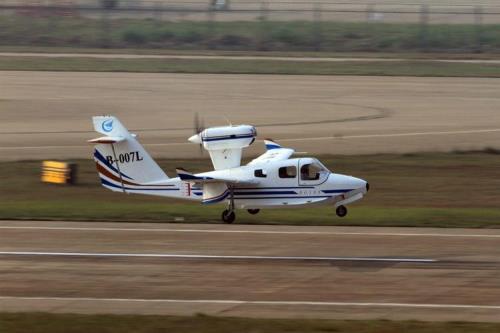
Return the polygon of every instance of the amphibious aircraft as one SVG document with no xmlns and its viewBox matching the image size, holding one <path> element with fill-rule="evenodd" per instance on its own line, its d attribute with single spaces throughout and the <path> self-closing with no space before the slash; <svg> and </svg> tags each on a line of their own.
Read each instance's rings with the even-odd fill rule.
<svg viewBox="0 0 500 333">
<path fill-rule="evenodd" d="M 136 139 L 136 135 L 129 132 L 115 116 L 95 116 L 93 120 L 95 131 L 105 135 L 88 141 L 95 145 L 94 157 L 102 185 L 110 190 L 130 194 L 144 194 L 196 201 L 200 201 L 204 204 L 226 203 L 227 207 L 222 214 L 223 223 L 232 223 L 235 219 L 235 209 L 245 209 L 251 214 L 257 214 L 262 209 L 281 207 L 295 207 L 304 205 L 327 204 L 335 208 L 337 216 L 344 217 L 347 213 L 346 205 L 361 199 L 369 191 L 369 184 L 362 179 L 330 172 L 319 160 L 311 157 L 291 158 L 295 151 L 281 146 L 272 140 L 264 140 L 266 152 L 245 165 L 241 165 L 242 150 L 251 145 L 258 135 L 254 126 L 246 125 L 200 128 L 188 140 L 208 151 L 214 167 L 213 171 L 194 174 L 181 168 L 177 168 L 177 177 L 170 179 Z"/>
</svg>

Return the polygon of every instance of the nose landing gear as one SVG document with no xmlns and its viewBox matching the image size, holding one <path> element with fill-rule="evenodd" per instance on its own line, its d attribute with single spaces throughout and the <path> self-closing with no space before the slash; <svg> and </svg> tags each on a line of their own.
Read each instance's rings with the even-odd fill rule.
<svg viewBox="0 0 500 333">
<path fill-rule="evenodd" d="M 347 211 L 348 212 L 346 207 L 342 205 L 341 205 L 336 208 L 336 215 L 339 217 L 343 217 L 347 215 Z"/>
</svg>

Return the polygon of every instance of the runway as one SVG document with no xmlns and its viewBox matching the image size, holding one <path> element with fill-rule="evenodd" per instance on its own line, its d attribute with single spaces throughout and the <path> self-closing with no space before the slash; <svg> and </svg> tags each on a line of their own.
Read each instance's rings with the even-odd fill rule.
<svg viewBox="0 0 500 333">
<path fill-rule="evenodd" d="M 498 118 L 497 111 L 500 100 L 498 89 L 500 79 L 458 78 L 306 76 L 284 75 L 249 75 L 114 73 L 42 72 L 0 72 L 0 159 L 7 160 L 60 158 L 89 158 L 92 148 L 85 141 L 99 135 L 92 130 L 91 115 L 112 114 L 118 116 L 129 129 L 135 133 L 154 157 L 173 158 L 199 158 L 198 146 L 188 143 L 187 138 L 192 135 L 193 117 L 197 111 L 208 126 L 247 123 L 257 126 L 259 140 L 270 137 L 285 145 L 310 154 L 363 154 L 484 149 L 486 147 L 500 148 L 500 128 L 490 120 Z M 257 155 L 263 152 L 263 143 L 259 141 L 244 152 L 246 156 Z"/>
<path fill-rule="evenodd" d="M 126 223 L 2 221 L 0 225 L 0 311 L 32 311 L 100 313 L 194 314 L 199 312 L 224 316 L 331 318 L 352 319 L 370 318 L 436 320 L 500 321 L 500 249 L 499 245 L 500 230 L 339 227 L 306 227 L 251 225 L 201 225 Z"/>
</svg>

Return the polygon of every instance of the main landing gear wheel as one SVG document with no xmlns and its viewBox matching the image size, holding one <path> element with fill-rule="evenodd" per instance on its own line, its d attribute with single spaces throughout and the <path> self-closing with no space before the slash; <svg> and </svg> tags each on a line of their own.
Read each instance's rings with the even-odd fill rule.
<svg viewBox="0 0 500 333">
<path fill-rule="evenodd" d="M 249 214 L 254 215 L 258 214 L 260 211 L 260 209 L 249 209 L 247 210 Z"/>
<path fill-rule="evenodd" d="M 346 207 L 342 205 L 341 205 L 337 207 L 336 211 L 336 215 L 339 217 L 343 217 L 347 215 L 347 211 L 348 212 Z"/>
<path fill-rule="evenodd" d="M 224 223 L 229 224 L 233 223 L 235 220 L 235 215 L 234 210 L 235 212 L 234 197 L 234 188 L 231 186 L 229 186 L 229 198 L 228 209 L 224 210 L 222 214 L 222 219 Z"/>
<path fill-rule="evenodd" d="M 222 214 L 222 218 L 223 222 L 229 224 L 233 223 L 235 219 L 235 215 L 234 211 L 224 210 Z"/>
</svg>

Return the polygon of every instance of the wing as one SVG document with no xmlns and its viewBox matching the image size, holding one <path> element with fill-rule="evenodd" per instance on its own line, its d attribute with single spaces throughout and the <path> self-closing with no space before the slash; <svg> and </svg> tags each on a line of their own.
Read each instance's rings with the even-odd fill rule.
<svg viewBox="0 0 500 333">
<path fill-rule="evenodd" d="M 225 170 L 214 171 L 198 174 L 193 174 L 183 169 L 177 168 L 177 174 L 181 180 L 203 187 L 202 196 L 202 203 L 207 204 L 211 204 L 223 201 L 230 195 L 230 188 L 236 184 L 251 185 L 255 185 L 259 183 L 259 181 L 253 178 L 251 179 L 246 175 L 240 172 L 231 169 Z"/>
<path fill-rule="evenodd" d="M 264 140 L 267 151 L 255 159 L 248 163 L 248 165 L 254 165 L 276 161 L 289 159 L 293 154 L 295 150 L 288 148 L 284 148 L 279 145 L 273 141 L 269 140 Z"/>
<path fill-rule="evenodd" d="M 232 168 L 239 167 L 241 163 L 242 148 L 235 148 L 231 149 L 213 150 L 208 150 L 209 154 L 215 170 L 223 170 Z"/>
<path fill-rule="evenodd" d="M 259 183 L 259 181 L 253 178 L 243 177 L 240 175 L 233 175 L 223 171 L 216 171 L 199 174 L 193 174 L 181 168 L 176 169 L 178 175 L 181 180 L 200 184 L 211 183 L 241 184 L 250 185 L 254 185 Z"/>
</svg>

